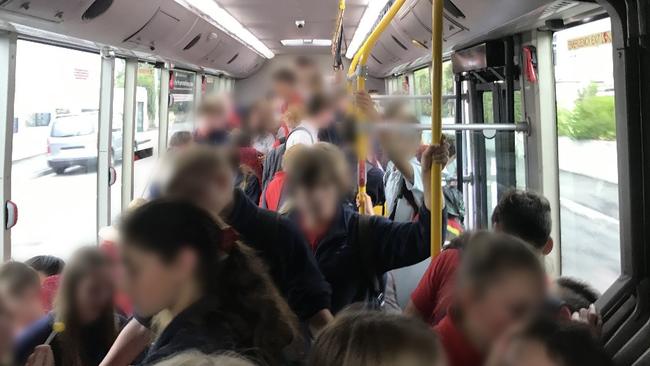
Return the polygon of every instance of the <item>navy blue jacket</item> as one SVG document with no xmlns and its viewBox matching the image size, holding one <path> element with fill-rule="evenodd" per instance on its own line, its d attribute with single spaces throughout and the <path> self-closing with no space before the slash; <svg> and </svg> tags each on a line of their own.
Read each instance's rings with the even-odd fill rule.
<svg viewBox="0 0 650 366">
<path fill-rule="evenodd" d="M 336 313 L 351 303 L 366 301 L 372 289 L 360 250 L 360 243 L 356 242 L 358 237 L 357 230 L 359 222 L 359 215 L 351 206 L 343 204 L 340 209 L 330 229 L 324 237 L 319 240 L 315 250 L 315 256 L 321 271 L 332 288 L 332 312 Z M 378 216 L 369 217 L 372 236 L 375 241 L 372 250 L 373 269 L 378 277 L 391 270 L 401 268 L 421 262 L 430 256 L 430 212 L 422 206 L 419 213 L 419 220 L 414 222 L 393 222 L 384 217 Z M 295 220 L 297 215 L 291 215 Z"/>
<path fill-rule="evenodd" d="M 245 350 L 251 346 L 240 343 L 229 329 L 226 321 L 219 321 L 220 314 L 213 310 L 218 307 L 209 300 L 205 299 L 192 305 L 173 318 L 161 334 L 148 350 L 146 355 L 140 365 L 152 365 L 173 355 L 193 349 L 209 354 L 230 351 Z"/>
<path fill-rule="evenodd" d="M 28 358 L 33 352 L 36 347 L 44 343 L 52 331 L 54 320 L 54 314 L 50 313 L 37 321 L 22 332 L 17 338 L 14 347 L 14 356 L 16 365 L 24 365 Z M 91 325 L 82 330 L 81 359 L 85 362 L 84 366 L 94 366 L 99 365 L 108 352 L 110 345 L 102 345 L 105 335 L 101 334 L 96 326 Z M 55 337 L 51 344 L 56 366 L 63 366 L 60 344 Z M 120 328 L 126 324 L 126 318 L 116 314 L 116 318 Z"/>
<path fill-rule="evenodd" d="M 304 237 L 292 222 L 276 213 L 260 208 L 246 197 L 242 190 L 236 190 L 235 195 L 234 207 L 225 221 L 240 234 L 244 242 L 255 249 L 268 266 L 272 277 L 276 285 L 300 320 L 306 320 L 321 310 L 330 308 L 331 290 L 309 249 Z"/>
</svg>

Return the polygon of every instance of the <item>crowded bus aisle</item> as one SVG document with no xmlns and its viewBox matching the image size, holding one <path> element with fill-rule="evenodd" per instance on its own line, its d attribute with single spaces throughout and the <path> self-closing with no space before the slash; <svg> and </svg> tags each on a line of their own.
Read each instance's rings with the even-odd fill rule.
<svg viewBox="0 0 650 366">
<path fill-rule="evenodd" d="M 300 56 L 270 75 L 262 97 L 245 102 L 224 91 L 203 94 L 195 107 L 174 106 L 178 120 L 169 128 L 169 148 L 139 162 L 135 200 L 99 233 L 100 246 L 88 245 L 93 239 L 76 233 L 44 239 L 42 232 L 16 233 L 27 249 L 15 251 L 13 260 L 0 265 L 0 365 L 57 366 L 196 365 L 422 366 L 613 365 L 601 342 L 602 321 L 595 303 L 600 294 L 589 284 L 570 277 L 556 278 L 544 269 L 543 258 L 554 249 L 552 204 L 540 193 L 514 188 L 502 194 L 490 216 L 490 231 L 465 230 L 463 195 L 455 193 L 456 185 L 444 185 L 444 205 L 435 208 L 432 202 L 432 169 L 450 170 L 456 154 L 455 135 L 446 135 L 429 145 L 422 144 L 418 115 L 411 104 L 398 101 L 379 106 L 366 91 L 347 95 L 342 78 L 324 73 L 309 56 Z M 367 191 L 358 192 L 356 184 L 358 154 L 353 106 L 364 113 L 372 124 L 395 124 L 394 129 L 373 128 L 366 160 Z M 403 290 L 392 273 L 419 263 L 423 272 L 407 306 L 396 299 Z M 47 180 L 48 189 L 63 189 L 81 168 L 72 167 L 59 176 L 45 171 L 38 179 Z M 14 171 L 13 180 L 34 180 L 32 168 L 44 162 L 35 160 Z M 429 261 L 433 231 L 442 230 L 441 254 Z M 55 252 L 23 243 L 44 241 L 59 247 L 64 239 L 70 244 Z M 443 220 L 441 227 L 431 227 L 432 210 L 440 210 Z M 95 227 L 91 214 L 85 222 L 75 222 L 73 227 Z M 115 194 L 113 207 L 120 207 L 121 195 Z M 91 181 L 96 173 L 81 175 Z M 120 176 L 120 162 L 113 165 Z"/>
</svg>

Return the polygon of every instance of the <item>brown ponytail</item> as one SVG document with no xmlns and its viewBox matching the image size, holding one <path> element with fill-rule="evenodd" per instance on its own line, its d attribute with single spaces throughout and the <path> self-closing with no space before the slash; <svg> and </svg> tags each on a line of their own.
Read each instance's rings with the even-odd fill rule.
<svg viewBox="0 0 650 366">
<path fill-rule="evenodd" d="M 297 319 L 272 282 L 264 264 L 251 248 L 236 240 L 227 256 L 222 262 L 220 268 L 215 290 L 222 306 L 222 310 L 236 332 L 244 339 L 249 339 L 259 352 L 262 359 L 270 364 L 281 364 L 284 360 L 283 350 L 294 341 L 298 341 L 299 337 L 297 326 Z"/>
<path fill-rule="evenodd" d="M 220 228 L 208 213 L 190 203 L 172 200 L 158 200 L 145 205 L 129 215 L 121 226 L 122 235 L 126 245 L 134 245 L 158 255 L 164 261 L 172 261 L 181 249 L 188 247 L 197 252 L 200 262 L 197 269 L 197 281 L 203 286 L 203 296 L 215 305 L 201 320 L 206 329 L 223 329 L 224 325 L 231 331 L 236 343 L 234 350 L 269 365 L 281 365 L 285 359 L 285 351 L 294 341 L 298 343 L 297 319 L 272 283 L 264 265 L 249 247 L 228 235 L 228 231 Z"/>
</svg>

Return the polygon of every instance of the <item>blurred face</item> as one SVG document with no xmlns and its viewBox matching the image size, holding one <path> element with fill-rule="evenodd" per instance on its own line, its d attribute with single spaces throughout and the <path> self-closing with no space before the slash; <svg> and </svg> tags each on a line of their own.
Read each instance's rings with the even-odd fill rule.
<svg viewBox="0 0 650 366">
<path fill-rule="evenodd" d="M 471 334 L 471 338 L 479 343 L 484 352 L 491 346 L 491 342 L 503 334 L 507 329 L 527 319 L 538 311 L 542 305 L 544 296 L 543 285 L 535 275 L 525 270 L 518 270 L 505 272 L 479 293 L 477 289 L 468 289 L 460 295 L 464 324 Z"/>
<path fill-rule="evenodd" d="M 326 128 L 329 124 L 333 122 L 334 118 L 334 111 L 330 108 L 327 109 L 319 113 L 315 116 L 312 119 L 315 124 L 320 128 Z"/>
<path fill-rule="evenodd" d="M 226 129 L 228 125 L 227 122 L 227 116 L 225 110 L 220 112 L 206 113 L 200 115 L 198 119 L 198 123 L 199 129 L 205 132 L 215 131 L 222 130 Z"/>
<path fill-rule="evenodd" d="M 11 316 L 7 308 L 4 303 L 0 300 L 0 364 L 5 364 L 10 353 L 12 349 L 13 327 Z"/>
<path fill-rule="evenodd" d="M 80 319 L 85 323 L 90 323 L 98 319 L 102 313 L 112 304 L 114 289 L 110 268 L 107 266 L 104 268 L 99 268 L 95 271 L 81 280 L 76 295 L 76 300 L 80 314 Z"/>
<path fill-rule="evenodd" d="M 340 203 L 340 198 L 338 190 L 334 184 L 324 184 L 312 189 L 299 188 L 295 193 L 294 199 L 296 207 L 304 224 L 308 229 L 321 228 L 324 226 L 329 225 L 336 215 L 338 207 Z"/>
<path fill-rule="evenodd" d="M 294 87 L 290 84 L 286 82 L 281 81 L 277 81 L 273 83 L 273 92 L 278 96 L 283 99 L 283 103 L 289 100 L 292 96 L 294 92 Z"/>
<path fill-rule="evenodd" d="M 14 331 L 19 332 L 43 316 L 44 312 L 40 296 L 40 286 L 26 288 L 19 296 L 6 296 L 6 305 L 9 312 L 13 317 Z"/>
<path fill-rule="evenodd" d="M 184 249 L 172 260 L 168 262 L 162 260 L 160 256 L 150 251 L 144 250 L 132 243 L 126 242 L 123 248 L 123 260 L 125 268 L 125 273 L 123 287 L 126 293 L 132 300 L 135 308 L 139 315 L 146 316 L 152 316 L 165 309 L 171 309 L 179 298 L 179 292 L 195 281 L 193 276 L 196 260 L 195 253 L 188 249 Z"/>
<path fill-rule="evenodd" d="M 216 172 L 213 176 L 202 181 L 190 178 L 185 181 L 184 186 L 173 192 L 168 192 L 172 195 L 179 198 L 191 201 L 213 215 L 218 216 L 228 205 L 232 203 L 234 195 L 234 182 L 235 178 L 233 172 L 227 170 L 223 172 Z"/>
<path fill-rule="evenodd" d="M 548 354 L 544 345 L 540 342 L 534 340 L 520 339 L 511 341 L 503 350 L 493 352 L 490 357 L 491 361 L 487 366 L 562 366 L 558 362 L 552 359 Z"/>
</svg>

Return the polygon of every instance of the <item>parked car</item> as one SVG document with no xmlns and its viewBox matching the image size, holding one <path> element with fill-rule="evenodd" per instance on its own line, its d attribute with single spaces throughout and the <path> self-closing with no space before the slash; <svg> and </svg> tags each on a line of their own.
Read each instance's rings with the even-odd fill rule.
<svg viewBox="0 0 650 366">
<path fill-rule="evenodd" d="M 63 174 L 68 167 L 79 166 L 86 168 L 87 170 L 95 168 L 97 164 L 98 148 L 97 130 L 98 122 L 98 113 L 82 113 L 82 114 L 59 116 L 50 124 L 50 132 L 48 140 L 48 149 L 47 159 L 48 165 L 57 174 Z M 113 127 L 112 139 L 111 158 L 113 162 L 121 160 L 122 154 L 122 140 L 121 125 Z M 116 117 L 116 121 L 121 120 Z"/>
</svg>

